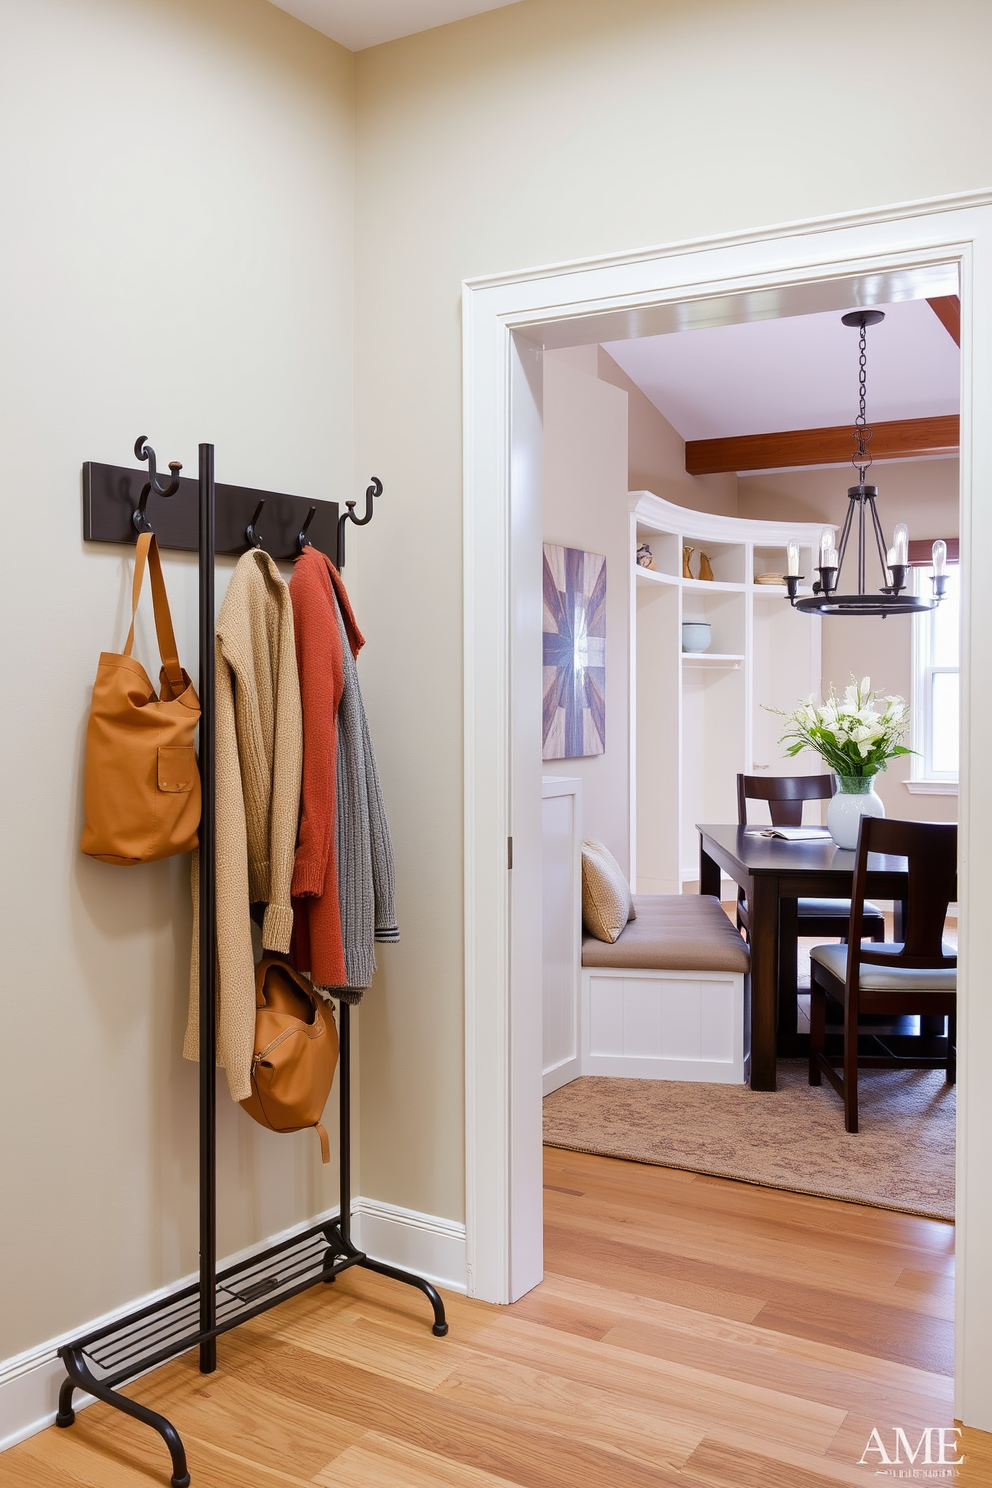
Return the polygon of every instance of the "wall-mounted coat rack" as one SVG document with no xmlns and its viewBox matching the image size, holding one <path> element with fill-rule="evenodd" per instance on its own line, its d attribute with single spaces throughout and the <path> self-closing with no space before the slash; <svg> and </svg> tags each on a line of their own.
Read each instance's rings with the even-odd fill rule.
<svg viewBox="0 0 992 1488">
<path fill-rule="evenodd" d="M 199 837 L 199 1229 L 200 1271 L 198 1281 L 58 1349 L 67 1373 L 59 1395 L 58 1426 L 73 1425 L 73 1393 L 79 1388 L 159 1431 L 172 1457 L 171 1488 L 187 1488 L 191 1481 L 182 1440 L 170 1420 L 120 1392 L 119 1385 L 197 1347 L 201 1372 L 210 1373 L 217 1367 L 217 1337 L 318 1282 L 328 1283 L 351 1266 L 365 1267 L 421 1290 L 433 1306 L 433 1334 L 441 1337 L 449 1331 L 440 1295 L 425 1279 L 368 1257 L 351 1241 L 351 1177 L 350 1006 L 339 1001 L 339 1215 L 218 1273 L 216 1267 L 216 918 L 214 729 L 215 631 L 214 554 L 240 554 L 259 544 L 275 558 L 296 558 L 308 541 L 337 556 L 337 568 L 343 567 L 345 524 L 367 525 L 383 485 L 375 477 L 367 490 L 364 516 L 355 518 L 353 500 L 341 516 L 335 503 L 215 483 L 213 445 L 200 444 L 198 481 L 180 478 L 178 462 L 170 462 L 169 480 L 158 477 L 154 452 L 141 436 L 134 453 L 149 466 L 145 471 L 88 462 L 83 468 L 84 538 L 93 541 L 133 544 L 139 531 L 155 530 L 161 546 L 199 553 L 199 697 L 201 708 L 199 764 L 203 805 Z"/>
<path fill-rule="evenodd" d="M 155 530 L 160 547 L 196 552 L 200 545 L 197 509 L 198 481 L 179 477 L 180 463 L 171 461 L 172 480 L 163 488 L 156 471 L 154 454 L 143 437 L 134 444 L 137 458 L 150 458 L 148 471 L 91 462 L 83 464 L 83 538 L 92 542 L 134 543 L 140 530 Z M 309 516 L 308 540 L 333 557 L 338 552 L 339 506 L 333 501 L 311 501 L 298 496 L 219 483 L 215 490 L 215 553 L 238 556 L 255 543 L 245 533 L 253 525 L 263 533 L 263 545 L 273 558 L 287 561 L 300 555 L 299 537 Z"/>
</svg>

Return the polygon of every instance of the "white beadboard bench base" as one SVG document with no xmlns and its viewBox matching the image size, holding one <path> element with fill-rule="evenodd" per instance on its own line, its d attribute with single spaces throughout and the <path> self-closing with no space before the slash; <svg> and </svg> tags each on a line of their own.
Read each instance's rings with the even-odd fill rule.
<svg viewBox="0 0 992 1488">
<path fill-rule="evenodd" d="M 749 1025 L 744 973 L 712 971 L 678 971 L 586 967 L 582 973 L 582 1031 L 581 1066 L 582 1074 L 736 1084 L 747 1083 L 750 1063 Z"/>
</svg>

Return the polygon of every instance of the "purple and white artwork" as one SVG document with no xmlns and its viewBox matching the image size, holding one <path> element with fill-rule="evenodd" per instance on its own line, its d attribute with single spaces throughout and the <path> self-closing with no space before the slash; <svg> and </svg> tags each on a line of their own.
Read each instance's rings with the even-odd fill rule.
<svg viewBox="0 0 992 1488">
<path fill-rule="evenodd" d="M 543 571 L 543 760 L 590 757 L 605 752 L 606 560 L 602 555 L 545 543 Z"/>
</svg>

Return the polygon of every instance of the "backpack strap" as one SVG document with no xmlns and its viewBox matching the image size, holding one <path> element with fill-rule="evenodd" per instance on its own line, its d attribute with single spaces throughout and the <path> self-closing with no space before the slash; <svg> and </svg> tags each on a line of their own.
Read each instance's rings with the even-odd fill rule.
<svg viewBox="0 0 992 1488">
<path fill-rule="evenodd" d="M 134 638 L 135 620 L 147 561 L 150 575 L 156 633 L 162 666 L 174 691 L 182 692 L 186 684 L 179 658 L 157 541 L 156 534 L 144 532 L 138 536 L 132 590 L 132 612 L 131 623 L 123 653 L 130 657 Z"/>
<path fill-rule="evenodd" d="M 321 1148 L 322 1163 L 327 1164 L 330 1162 L 330 1151 L 328 1135 L 323 1125 L 319 1121 L 315 1125 L 315 1129 L 319 1136 Z"/>
</svg>

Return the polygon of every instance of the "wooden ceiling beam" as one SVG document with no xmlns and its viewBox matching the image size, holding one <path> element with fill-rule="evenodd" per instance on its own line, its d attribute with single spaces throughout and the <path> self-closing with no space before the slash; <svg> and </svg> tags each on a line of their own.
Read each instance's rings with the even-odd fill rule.
<svg viewBox="0 0 992 1488">
<path fill-rule="evenodd" d="M 851 425 L 685 442 L 685 469 L 690 475 L 701 475 L 792 467 L 845 464 L 850 461 L 854 448 Z M 934 417 L 872 423 L 873 436 L 869 447 L 873 460 L 957 454 L 959 446 L 959 416 L 950 415 Z"/>
<path fill-rule="evenodd" d="M 958 295 L 928 298 L 928 303 L 957 346 L 960 347 L 960 300 Z"/>
<path fill-rule="evenodd" d="M 936 539 L 914 540 L 910 539 L 909 544 L 909 560 L 910 566 L 930 567 L 932 561 L 932 546 Z M 956 537 L 944 539 L 947 550 L 946 558 L 948 563 L 958 563 L 960 559 L 960 540 Z"/>
</svg>

